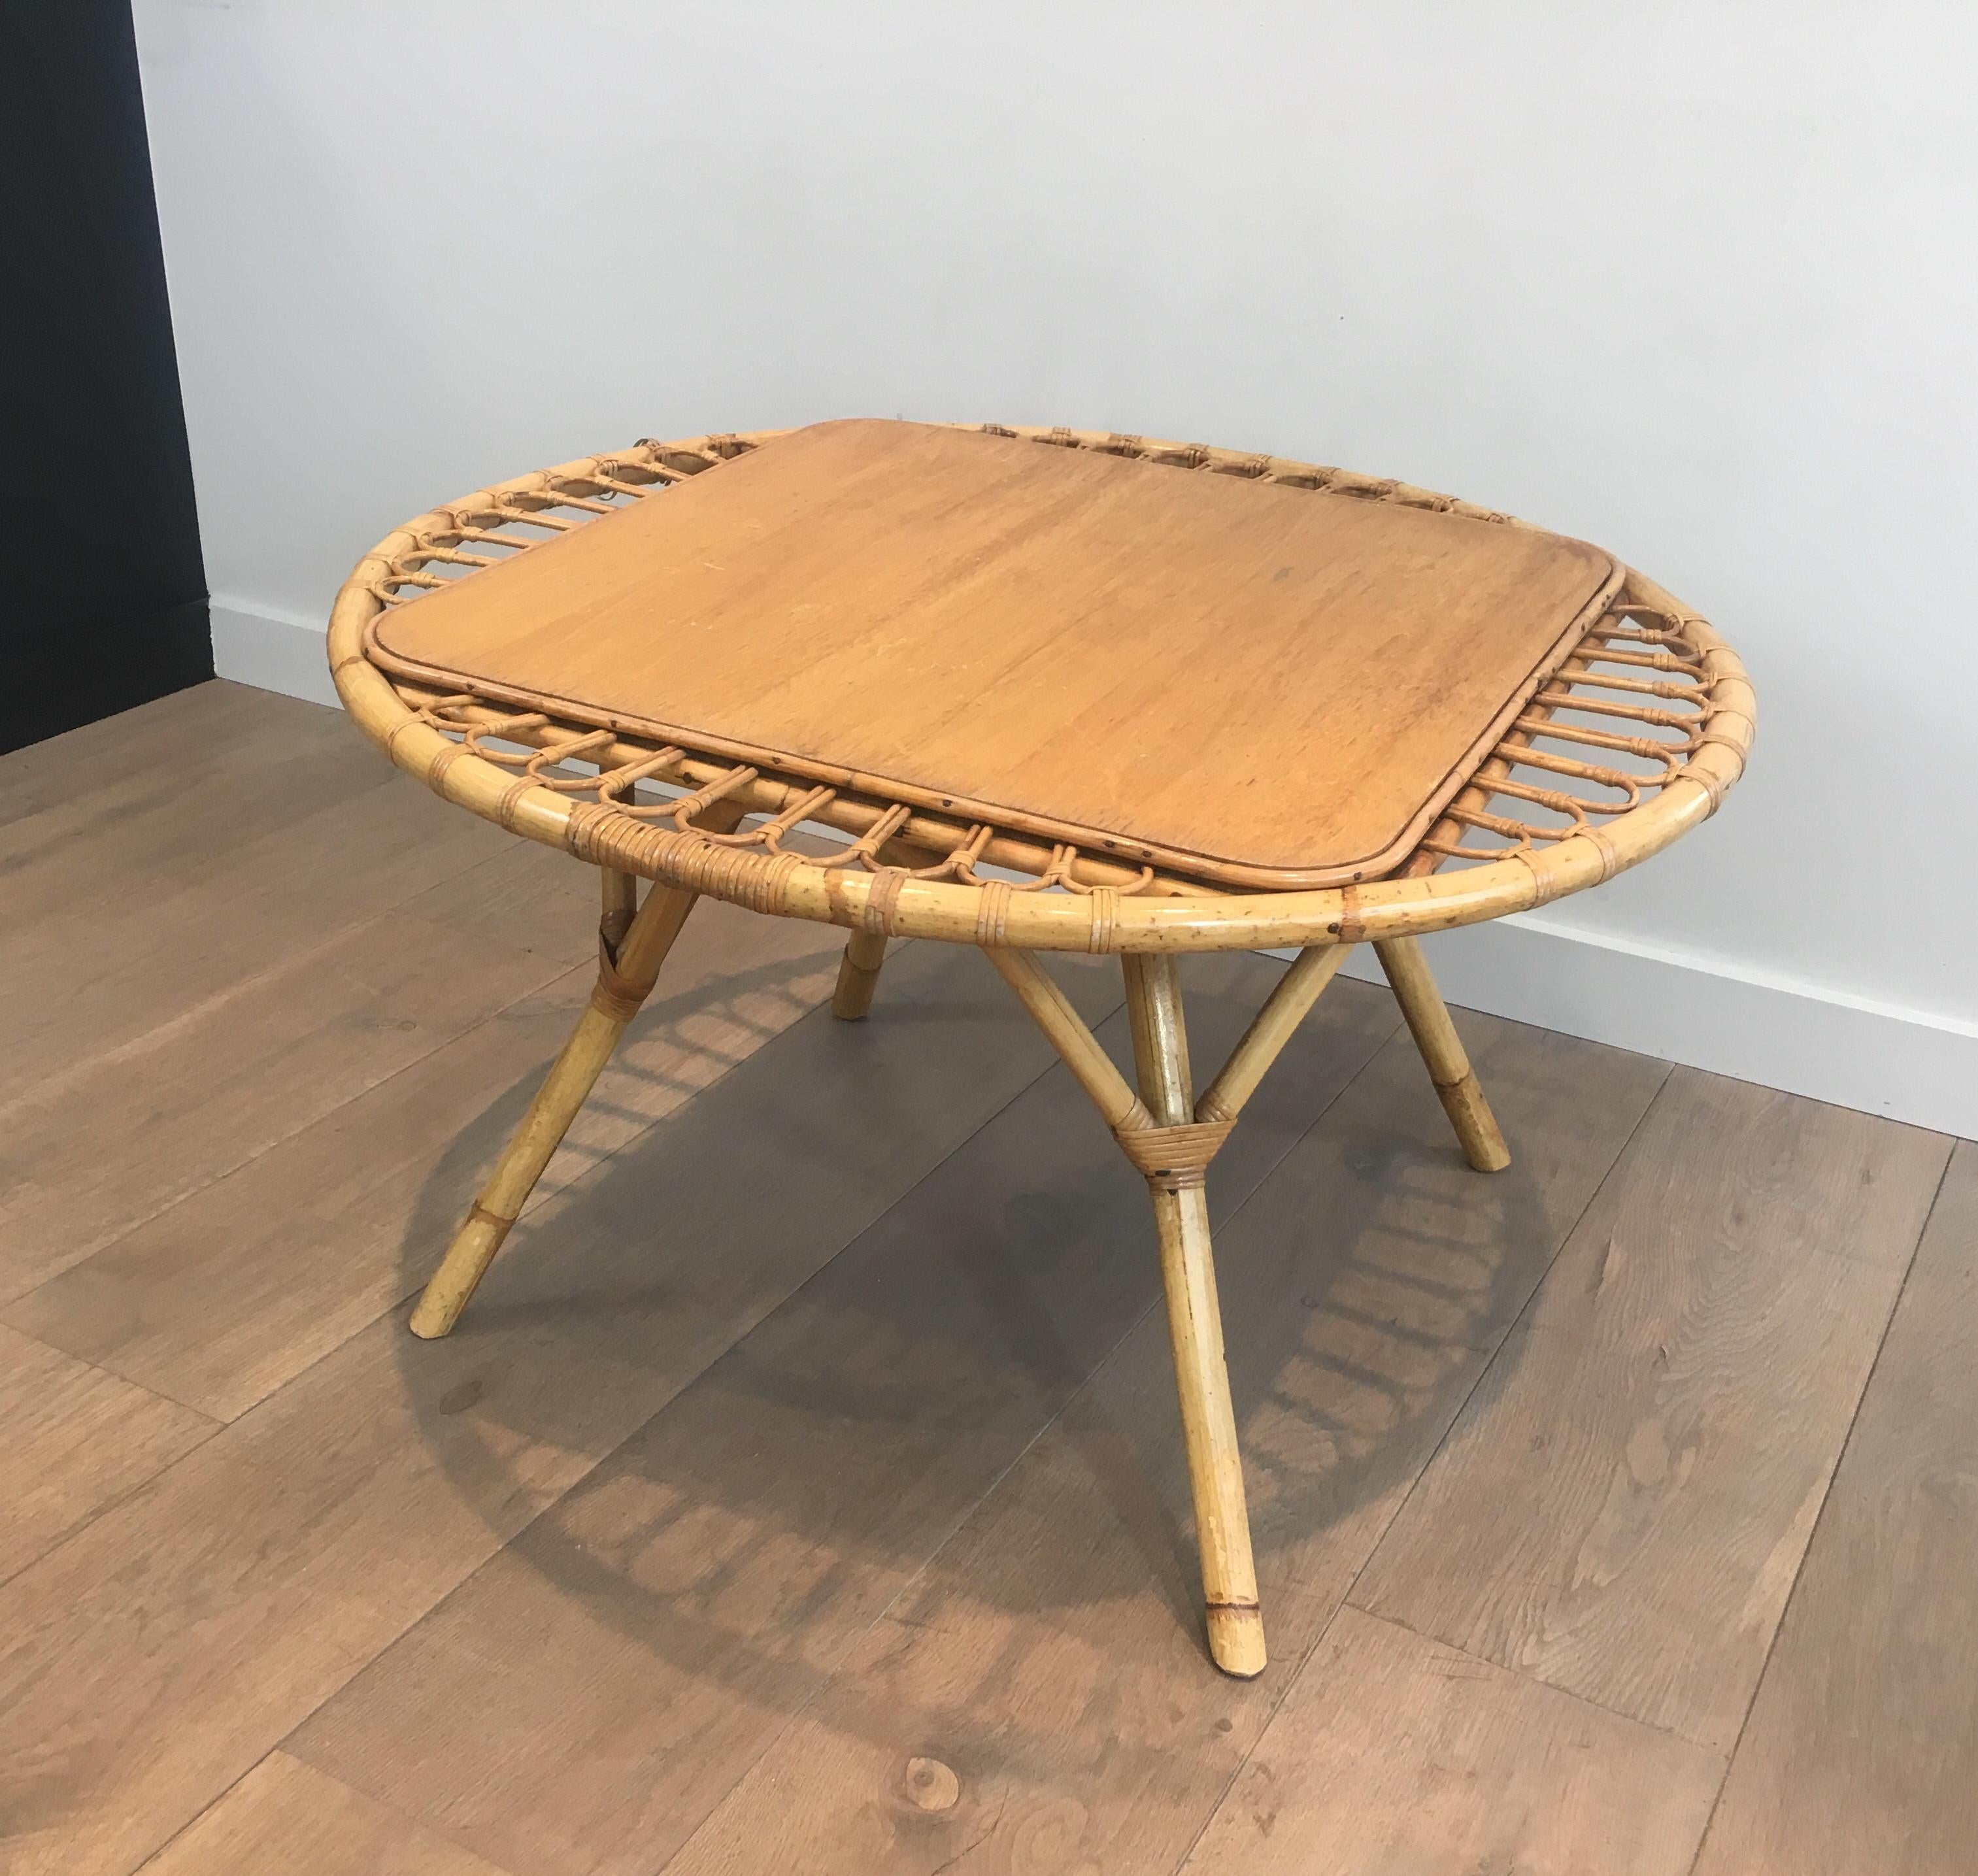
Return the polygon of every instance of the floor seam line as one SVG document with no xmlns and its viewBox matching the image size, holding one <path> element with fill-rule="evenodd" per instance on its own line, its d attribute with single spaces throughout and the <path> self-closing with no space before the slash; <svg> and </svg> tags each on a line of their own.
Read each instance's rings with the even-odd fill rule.
<svg viewBox="0 0 1978 1876">
<path fill-rule="evenodd" d="M 1467 1408 L 1522 1324 L 1525 1323 L 1553 1270 L 1665 1094 L 1675 1065 L 1667 1062 L 1656 1087 L 1585 1201 L 1564 1229 L 1517 1313 L 1496 1341 L 1471 1384 L 1455 1406 L 1447 1425 L 1378 1536 L 1375 1538 L 1341 1596 L 1342 1603 L 1351 1603 L 1382 1543 L 1414 1500 L 1422 1481 L 1441 1455 Z"/>
<path fill-rule="evenodd" d="M 1381 1613 L 1349 1600 L 1341 1603 L 1358 1614 L 1402 1631 L 1434 1646 L 1447 1648 L 1468 1659 L 1514 1677 L 1526 1684 L 1576 1702 L 1632 1725 L 1637 1726 L 1696 1751 L 1719 1757 L 1728 1767 L 1731 1749 L 1699 1740 L 1675 1728 L 1627 1712 L 1576 1689 L 1562 1685 L 1529 1668 L 1512 1665 L 1390 1614 Z"/>
<path fill-rule="evenodd" d="M 289 1745 L 293 1733 L 269 1750 L 269 1758 L 277 1752 L 366 1802 L 375 1804 L 418 1831 L 451 1845 L 487 1866 L 494 1876 L 522 1876 L 509 1864 L 500 1863 L 461 1839 L 452 1831 L 409 1811 L 394 1801 L 356 1785 L 339 1772 L 331 1771 Z M 132 1876 L 144 1876 L 141 1866 Z"/>
<path fill-rule="evenodd" d="M 73 1361 L 121 1386 L 132 1388 L 150 1398 L 190 1414 L 205 1424 L 199 1438 L 142 1478 L 100 1504 L 93 1507 L 74 1524 L 63 1530 L 47 1547 L 0 1576 L 0 1590 L 60 1550 L 101 1517 L 127 1503 L 198 1450 L 230 1423 L 144 1383 L 141 1383 L 8 1323 L 4 1325 L 8 1332 L 64 1360 Z"/>
<path fill-rule="evenodd" d="M 1561 1232 L 1553 1254 L 1533 1285 L 1532 1295 L 1490 1351 L 1474 1351 L 1485 1356 L 1474 1381 L 1452 1410 L 1448 1422 L 1395 1509 L 1371 1539 L 1360 1566 L 1311 1646 L 1298 1656 L 1266 1719 L 1173 1871 L 1182 1870 L 1253 1758 L 1268 1728 L 1337 1621 L 1340 1609 L 1349 1607 L 1376 1620 L 1391 1620 L 1353 1602 L 1351 1599 L 1367 1567 L 1444 1447 L 1463 1412 L 1552 1269 L 1658 1100 L 1674 1069 L 1673 1063 L 1665 1064 L 1664 1074 L 1615 1154 L 1614 1159 L 1570 1223 Z"/>
<path fill-rule="evenodd" d="M 142 1480 L 86 1514 L 75 1524 L 61 1533 L 47 1548 L 0 1578 L 0 1590 L 3 1590 L 61 1552 L 103 1518 L 120 1509 L 189 1460 L 223 1431 L 230 1423 L 214 1421 L 199 1440 Z"/>
<path fill-rule="evenodd" d="M 1182 1849 L 1179 1859 L 1170 1866 L 1170 1876 L 1179 1876 L 1220 1813 L 1255 1755 L 1258 1748 L 1308 1665 L 1336 1624 L 1343 1601 L 1335 1606 L 1308 1646 L 1293 1663 L 1253 1740 L 1206 1811 L 1200 1824 Z"/>
<path fill-rule="evenodd" d="M 0 1321 L 0 1326 L 48 1353 L 74 1362 L 121 1385 L 134 1389 L 163 1403 L 176 1406 L 203 1421 L 215 1431 L 229 1424 L 226 1420 L 169 1394 L 149 1383 L 137 1381 L 92 1358 L 51 1342 L 39 1335 L 12 1323 Z"/>
<path fill-rule="evenodd" d="M 400 895 L 377 906 L 354 922 L 340 926 L 336 934 L 285 958 L 279 969 L 287 969 L 374 924 L 396 914 L 424 894 L 463 879 L 467 875 L 508 857 L 511 849 L 492 852 L 453 871 L 420 881 Z M 323 807 L 313 809 L 297 819 L 306 822 L 332 807 L 341 808 L 397 785 L 398 777 L 389 773 Z M 223 915 L 232 909 L 226 896 L 216 890 L 220 882 L 196 880 L 174 885 L 174 891 L 197 903 L 211 897 L 216 902 L 213 908 Z M 87 1061 L 69 1064 L 64 1073 L 73 1074 L 143 1042 L 144 1035 L 97 1050 Z M 216 999 L 208 996 L 178 1011 L 144 1034 L 147 1037 Z M 0 1115 L 39 1096 L 44 1091 L 38 1085 L 34 1091 L 11 1097 L 0 1106 Z M 519 955 L 528 955 L 522 947 L 515 948 Z M 270 838 L 273 830 L 256 841 Z M 154 884 L 170 877 L 167 874 Z"/>
<path fill-rule="evenodd" d="M 1794 1577 L 1725 1756 L 1725 1765 L 1687 1871 L 1693 1876 L 1708 1841 L 1733 1766 L 1799 1590 L 1807 1562 L 1825 1519 L 1834 1486 L 1853 1441 L 1862 1411 L 1880 1368 L 1890 1334 L 1915 1269 L 1917 1259 L 1947 1184 L 1957 1153 L 1957 1140 L 1946 1136 L 1949 1142 L 1943 1164 L 1922 1216 L 1867 1371 L 1821 1494 L 1821 1501 L 1794 1570 Z"/>
<path fill-rule="evenodd" d="M 198 1823 L 200 1820 L 225 1798 L 281 1748 L 277 1745 L 269 1749 L 227 1784 L 219 1793 L 144 1854 L 137 1863 L 127 1866 L 128 1876 L 139 1876 Z"/>
</svg>

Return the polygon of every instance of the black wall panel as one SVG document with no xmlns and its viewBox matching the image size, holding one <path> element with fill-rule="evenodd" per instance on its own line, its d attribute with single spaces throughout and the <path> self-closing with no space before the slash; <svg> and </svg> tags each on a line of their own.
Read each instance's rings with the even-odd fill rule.
<svg viewBox="0 0 1978 1876">
<path fill-rule="evenodd" d="M 13 748 L 127 708 L 212 675 L 204 584 L 128 0 L 0 0 L 0 379 L 5 406 L 0 415 L 0 749 Z"/>
</svg>

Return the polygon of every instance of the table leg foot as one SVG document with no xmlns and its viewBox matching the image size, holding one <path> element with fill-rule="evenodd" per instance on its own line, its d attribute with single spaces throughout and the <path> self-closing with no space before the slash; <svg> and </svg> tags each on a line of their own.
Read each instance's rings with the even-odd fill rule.
<svg viewBox="0 0 1978 1876">
<path fill-rule="evenodd" d="M 1219 1669 L 1233 1678 L 1247 1679 L 1259 1676 L 1268 1663 L 1260 1610 L 1255 1606 L 1210 1606 L 1206 1610 L 1206 1634 L 1211 1656 Z"/>
<path fill-rule="evenodd" d="M 1510 1164 L 1510 1153 L 1474 1072 L 1416 938 L 1376 941 L 1374 948 L 1468 1162 L 1477 1171 L 1500 1171 Z"/>
<path fill-rule="evenodd" d="M 832 1016 L 844 1021 L 859 1021 L 868 1014 L 875 996 L 880 969 L 886 952 L 887 941 L 884 935 L 860 931 L 852 933 L 843 952 L 831 1005 Z"/>
<path fill-rule="evenodd" d="M 408 1321 L 412 1332 L 423 1339 L 435 1339 L 452 1331 L 514 1221 L 499 1218 L 476 1203 L 459 1227 L 440 1266 L 426 1286 Z"/>
</svg>

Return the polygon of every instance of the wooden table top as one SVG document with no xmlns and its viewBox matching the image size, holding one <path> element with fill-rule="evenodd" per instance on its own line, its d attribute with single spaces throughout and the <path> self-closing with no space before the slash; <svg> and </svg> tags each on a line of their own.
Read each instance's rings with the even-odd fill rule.
<svg viewBox="0 0 1978 1876">
<path fill-rule="evenodd" d="M 1399 864 L 1596 615 L 1621 575 L 1609 557 L 1581 541 L 1484 521 L 943 427 L 858 419 L 812 425 L 380 617 L 373 635 L 380 662 L 488 696 L 638 733 L 1232 885 L 1299 888 L 1379 877 Z"/>
</svg>

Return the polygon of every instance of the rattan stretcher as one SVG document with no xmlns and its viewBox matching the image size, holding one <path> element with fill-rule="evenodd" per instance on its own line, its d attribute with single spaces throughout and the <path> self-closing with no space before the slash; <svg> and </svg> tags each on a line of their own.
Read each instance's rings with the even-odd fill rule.
<svg viewBox="0 0 1978 1876">
<path fill-rule="evenodd" d="M 1211 1653 L 1232 1674 L 1260 1673 L 1265 1653 L 1212 1264 L 1205 1178 L 1245 1102 L 1354 944 L 1372 944 L 1470 1165 L 1492 1172 L 1510 1156 L 1423 959 L 1420 936 L 1549 903 L 1651 856 L 1713 812 L 1742 770 L 1754 728 L 1754 697 L 1737 657 L 1689 607 L 1586 544 L 1413 486 L 1268 457 L 1070 430 L 851 423 L 637 445 L 496 485 L 408 521 L 362 560 L 336 601 L 329 658 L 346 707 L 394 761 L 452 802 L 600 869 L 600 978 L 589 1005 L 412 1315 L 422 1337 L 452 1328 L 701 895 L 849 928 L 832 1011 L 866 1015 L 889 938 L 919 937 L 980 946 L 1083 1087 L 1152 1194 L 1195 1509 Z M 1199 1094 L 1192 1086 L 1176 956 L 1192 951 L 1285 947 L 1298 955 L 1228 1060 Z M 1123 1076 L 1057 987 L 1040 953 L 1121 955 L 1136 1075 Z M 800 825 L 842 836 L 829 852 L 789 842 Z"/>
</svg>

